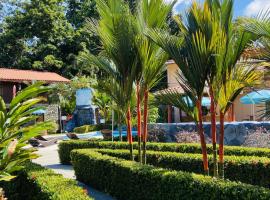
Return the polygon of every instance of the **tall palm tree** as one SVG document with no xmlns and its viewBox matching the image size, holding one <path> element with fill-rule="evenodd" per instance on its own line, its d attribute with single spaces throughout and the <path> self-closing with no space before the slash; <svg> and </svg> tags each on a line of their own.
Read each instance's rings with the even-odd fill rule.
<svg viewBox="0 0 270 200">
<path fill-rule="evenodd" d="M 226 80 L 227 81 L 223 82 L 221 77 L 214 80 L 214 91 L 217 91 L 215 96 L 220 110 L 220 130 L 219 153 L 219 176 L 224 179 L 224 117 L 226 113 L 229 109 L 234 101 L 243 90 L 248 87 L 252 87 L 260 83 L 261 76 L 260 72 L 256 70 L 256 67 L 251 67 L 244 65 L 236 65 L 231 71 L 226 73 Z"/>
<path fill-rule="evenodd" d="M 175 2 L 170 3 L 166 3 L 162 0 L 141 0 L 138 5 L 136 16 L 136 21 L 138 29 L 137 43 L 141 64 L 141 87 L 143 95 L 144 102 L 143 127 L 143 163 L 146 163 L 146 147 L 148 131 L 147 129 L 148 117 L 148 107 L 149 91 L 159 82 L 162 77 L 163 73 L 166 69 L 165 67 L 165 63 L 168 57 L 166 53 L 157 45 L 151 40 L 145 36 L 144 32 L 146 28 L 152 28 L 163 29 L 167 28 L 166 26 L 167 18 L 170 13 Z"/>
<path fill-rule="evenodd" d="M 253 39 L 252 35 L 244 31 L 238 24 L 233 22 L 233 0 L 226 0 L 222 1 L 218 0 L 210 0 L 208 1 L 214 20 L 218 26 L 217 32 L 219 36 L 213 33 L 212 37 L 217 37 L 218 39 L 216 43 L 215 52 L 212 58 L 212 64 L 209 71 L 208 77 L 208 81 L 209 92 L 211 100 L 211 123 L 213 150 L 214 176 L 218 177 L 217 147 L 216 149 L 216 121 L 215 116 L 216 110 L 216 106 L 219 96 L 216 96 L 216 94 L 220 94 L 220 89 L 221 85 L 218 82 L 223 84 L 224 87 L 228 78 L 232 77 L 232 71 L 238 61 L 246 48 L 249 46 Z M 222 143 L 224 136 L 220 136 L 220 143 Z M 222 92 L 226 93 L 226 89 Z"/>
<path fill-rule="evenodd" d="M 171 36 L 167 33 L 156 30 L 149 30 L 146 34 L 166 51 L 179 67 L 178 81 L 181 86 L 189 97 L 194 97 L 193 102 L 196 102 L 196 106 L 198 111 L 198 130 L 200 137 L 203 157 L 203 161 L 205 174 L 209 174 L 208 161 L 202 119 L 202 110 L 201 103 L 209 71 L 209 67 L 212 63 L 211 57 L 212 57 L 218 37 L 210 37 L 210 33 L 206 31 L 206 27 L 213 27 L 212 32 L 217 34 L 217 25 L 213 26 L 213 19 L 209 5 L 208 5 L 206 1 L 203 7 L 199 6 L 196 2 L 194 2 L 186 15 L 186 20 L 181 21 L 177 21 L 182 34 L 179 37 Z"/>
<path fill-rule="evenodd" d="M 136 45 L 136 32 L 135 22 L 128 5 L 122 0 L 97 0 L 97 9 L 100 16 L 100 19 L 97 25 L 97 32 L 100 38 L 101 42 L 103 46 L 103 51 L 100 55 L 107 58 L 107 65 L 103 65 L 103 69 L 109 74 L 113 75 L 115 79 L 121 88 L 125 95 L 125 99 L 128 105 L 126 113 L 127 121 L 127 127 L 128 140 L 130 147 L 131 160 L 133 158 L 133 145 L 131 129 L 131 115 L 130 106 L 131 98 L 136 72 L 137 67 L 140 66 L 138 55 L 138 51 Z M 95 57 L 96 60 L 101 57 Z M 104 57 L 102 63 L 104 64 Z"/>
</svg>

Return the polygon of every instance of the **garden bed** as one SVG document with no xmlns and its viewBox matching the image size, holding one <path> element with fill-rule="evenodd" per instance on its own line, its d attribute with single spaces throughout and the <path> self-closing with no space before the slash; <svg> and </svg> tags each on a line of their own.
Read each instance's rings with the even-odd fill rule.
<svg viewBox="0 0 270 200">
<path fill-rule="evenodd" d="M 142 165 L 138 163 L 105 155 L 89 149 L 73 150 L 71 154 L 72 161 L 77 179 L 87 184 L 90 184 L 100 190 L 108 192 L 113 196 L 120 200 L 142 200 L 193 199 L 216 199 L 225 200 L 236 199 L 240 200 L 253 199 L 270 199 L 270 190 L 262 187 L 254 186 L 238 182 L 225 181 L 186 172 L 168 170 L 148 165 Z"/>
<path fill-rule="evenodd" d="M 70 152 L 74 149 L 94 148 L 117 149 L 128 149 L 129 147 L 128 142 L 116 142 L 100 141 L 102 142 L 83 140 L 76 141 L 73 140 L 69 141 L 64 141 L 59 144 L 59 149 L 58 151 L 61 164 L 70 164 Z M 160 151 L 176 152 L 185 153 L 190 153 L 201 154 L 201 148 L 200 144 L 196 144 L 174 143 L 147 143 L 147 150 Z M 264 148 L 238 147 L 240 146 L 225 146 L 224 151 L 225 155 L 245 156 L 249 156 L 266 157 L 270 158 L 270 149 Z M 212 145 L 207 145 L 207 150 L 210 155 L 212 152 Z M 138 149 L 137 143 L 134 143 L 134 149 Z"/>
<path fill-rule="evenodd" d="M 50 169 L 45 168 L 37 164 L 29 163 L 23 171 L 19 173 L 16 178 L 8 182 L 1 182 L 0 187 L 4 188 L 5 192 L 5 196 L 10 200 L 90 200 L 93 199 L 89 197 L 86 190 L 78 186 L 75 180 L 65 178 L 61 175 L 54 172 Z"/>
</svg>

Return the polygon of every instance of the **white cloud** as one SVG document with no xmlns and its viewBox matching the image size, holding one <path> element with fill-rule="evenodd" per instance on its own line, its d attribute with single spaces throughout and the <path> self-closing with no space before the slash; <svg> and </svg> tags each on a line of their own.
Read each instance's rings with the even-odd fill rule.
<svg viewBox="0 0 270 200">
<path fill-rule="evenodd" d="M 248 16 L 255 16 L 262 11 L 267 11 L 265 10 L 270 9 L 270 0 L 253 0 L 253 1 L 249 3 L 245 9 L 244 14 Z"/>
</svg>

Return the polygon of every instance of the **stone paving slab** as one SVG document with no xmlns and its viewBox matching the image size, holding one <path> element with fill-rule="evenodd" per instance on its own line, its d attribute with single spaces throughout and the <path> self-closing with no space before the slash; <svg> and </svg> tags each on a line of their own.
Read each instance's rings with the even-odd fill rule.
<svg viewBox="0 0 270 200">
<path fill-rule="evenodd" d="M 61 174 L 66 178 L 76 179 L 72 165 L 62 165 L 59 160 L 57 149 L 58 149 L 58 144 L 43 148 L 41 147 L 39 148 L 37 153 L 41 156 L 40 157 L 32 161 L 35 163 L 39 164 L 43 166 L 51 169 L 57 173 Z M 98 191 L 80 182 L 77 184 L 86 189 L 87 189 L 89 196 L 90 196 L 96 200 L 115 200 L 115 199 L 104 193 Z"/>
</svg>

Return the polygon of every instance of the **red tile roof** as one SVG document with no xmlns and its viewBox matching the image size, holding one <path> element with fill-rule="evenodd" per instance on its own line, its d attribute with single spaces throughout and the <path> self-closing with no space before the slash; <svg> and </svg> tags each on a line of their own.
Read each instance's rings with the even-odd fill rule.
<svg viewBox="0 0 270 200">
<path fill-rule="evenodd" d="M 15 82 L 34 81 L 43 81 L 47 83 L 64 82 L 69 82 L 71 81 L 61 76 L 56 73 L 50 72 L 43 72 L 28 70 L 10 69 L 4 68 L 0 68 L 0 81 L 11 82 Z"/>
</svg>

